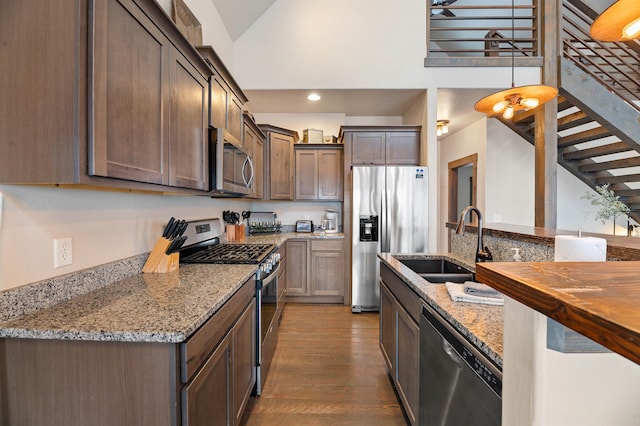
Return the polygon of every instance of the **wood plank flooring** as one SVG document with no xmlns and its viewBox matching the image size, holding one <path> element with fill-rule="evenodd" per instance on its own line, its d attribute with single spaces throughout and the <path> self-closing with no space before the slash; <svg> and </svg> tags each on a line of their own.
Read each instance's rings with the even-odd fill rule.
<svg viewBox="0 0 640 426">
<path fill-rule="evenodd" d="M 406 420 L 387 373 L 379 346 L 379 313 L 364 313 L 352 314 L 349 306 L 339 305 L 319 305 L 287 304 L 280 327 L 278 344 L 261 397 L 251 397 L 241 423 L 246 426 L 261 425 L 407 425 Z"/>
</svg>

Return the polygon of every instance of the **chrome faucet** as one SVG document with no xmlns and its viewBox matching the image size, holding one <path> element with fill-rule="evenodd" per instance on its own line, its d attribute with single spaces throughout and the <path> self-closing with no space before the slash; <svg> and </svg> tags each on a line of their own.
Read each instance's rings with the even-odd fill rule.
<svg viewBox="0 0 640 426">
<path fill-rule="evenodd" d="M 484 262 L 493 260 L 492 255 L 488 248 L 483 245 L 483 221 L 481 212 L 476 206 L 467 206 L 462 212 L 456 228 L 455 233 L 464 235 L 465 225 L 465 216 L 471 211 L 475 211 L 478 219 L 477 234 L 477 239 L 476 262 Z"/>
</svg>

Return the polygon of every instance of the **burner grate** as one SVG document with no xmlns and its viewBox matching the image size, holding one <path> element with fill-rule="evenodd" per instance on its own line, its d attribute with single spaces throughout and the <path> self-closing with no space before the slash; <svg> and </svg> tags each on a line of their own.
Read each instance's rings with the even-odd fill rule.
<svg viewBox="0 0 640 426">
<path fill-rule="evenodd" d="M 237 263 L 256 264 L 261 262 L 275 247 L 274 245 L 262 244 L 215 244 L 194 252 L 180 261 L 184 263 Z"/>
</svg>

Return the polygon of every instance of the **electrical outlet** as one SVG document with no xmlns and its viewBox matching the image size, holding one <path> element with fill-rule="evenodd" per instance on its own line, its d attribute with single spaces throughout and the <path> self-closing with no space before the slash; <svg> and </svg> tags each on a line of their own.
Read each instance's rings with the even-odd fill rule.
<svg viewBox="0 0 640 426">
<path fill-rule="evenodd" d="M 72 238 L 61 238 L 59 239 L 54 239 L 54 268 L 59 268 L 63 266 L 71 265 L 73 261 L 72 254 Z"/>
</svg>

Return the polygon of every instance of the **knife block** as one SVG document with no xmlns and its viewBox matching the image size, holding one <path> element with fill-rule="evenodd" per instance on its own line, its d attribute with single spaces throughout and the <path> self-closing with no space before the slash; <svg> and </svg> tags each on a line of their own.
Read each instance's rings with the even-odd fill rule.
<svg viewBox="0 0 640 426">
<path fill-rule="evenodd" d="M 177 270 L 179 266 L 179 253 L 173 253 L 167 256 L 166 251 L 171 242 L 172 241 L 161 236 L 156 242 L 146 262 L 142 269 L 142 272 L 147 273 L 168 273 Z"/>
<path fill-rule="evenodd" d="M 227 226 L 226 224 L 227 241 L 233 242 L 236 241 L 245 241 L 245 225 L 232 225 L 228 224 Z"/>
</svg>

